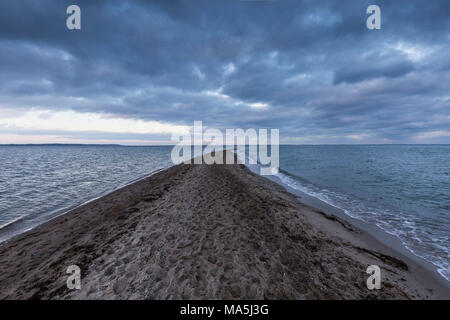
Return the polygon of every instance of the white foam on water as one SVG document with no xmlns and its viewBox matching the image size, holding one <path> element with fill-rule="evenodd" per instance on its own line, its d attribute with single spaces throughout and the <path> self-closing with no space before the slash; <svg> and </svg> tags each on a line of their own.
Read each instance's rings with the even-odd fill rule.
<svg viewBox="0 0 450 320">
<path fill-rule="evenodd" d="M 21 215 L 23 216 L 18 216 L 18 217 L 9 221 L 8 221 L 5 223 L 1 225 L 0 226 L 0 230 L 5 228 L 10 225 L 22 220 L 25 216 Z"/>
</svg>

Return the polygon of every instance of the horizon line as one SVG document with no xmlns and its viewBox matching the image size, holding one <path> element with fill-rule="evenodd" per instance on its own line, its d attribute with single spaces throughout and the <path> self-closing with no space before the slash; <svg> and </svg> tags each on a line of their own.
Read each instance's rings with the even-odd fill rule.
<svg viewBox="0 0 450 320">
<path fill-rule="evenodd" d="M 111 143 L 107 144 L 97 143 L 22 143 L 24 144 L 16 143 L 11 143 L 9 144 L 0 144 L 0 146 L 111 146 L 134 147 L 151 147 L 172 146 L 176 146 L 177 144 L 138 144 L 119 144 Z M 310 146 L 333 145 L 359 145 L 363 146 L 364 145 L 450 145 L 450 143 L 320 143 L 300 144 L 284 143 L 280 143 L 279 146 Z M 245 146 L 250 145 L 254 146 L 259 144 L 245 144 Z M 207 146 L 210 144 L 202 144 L 202 146 Z M 198 146 L 193 144 L 190 146 Z M 237 146 L 236 143 L 232 145 Z M 269 142 L 267 145 L 271 145 Z M 226 146 L 226 144 L 223 145 Z"/>
</svg>

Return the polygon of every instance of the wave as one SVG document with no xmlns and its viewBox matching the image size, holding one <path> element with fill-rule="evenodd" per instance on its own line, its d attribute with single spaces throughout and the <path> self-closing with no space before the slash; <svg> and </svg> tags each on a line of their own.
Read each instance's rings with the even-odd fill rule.
<svg viewBox="0 0 450 320">
<path fill-rule="evenodd" d="M 20 216 L 0 225 L 0 230 L 4 229 L 9 226 L 13 224 L 23 220 L 23 219 L 27 216 L 24 215 Z"/>
<path fill-rule="evenodd" d="M 374 224 L 384 231 L 398 238 L 406 249 L 416 256 L 421 258 L 431 263 L 436 267 L 439 274 L 448 281 L 450 281 L 450 266 L 448 260 L 445 255 L 447 250 L 445 246 L 446 240 L 434 237 L 423 237 L 426 232 L 422 230 L 418 222 L 413 220 L 407 215 L 401 212 L 396 212 L 389 208 L 375 208 L 366 204 L 361 200 L 353 198 L 346 194 L 318 187 L 307 180 L 280 169 L 280 171 L 277 176 L 283 184 L 307 194 L 320 200 L 341 210 L 350 217 L 369 223 Z"/>
</svg>

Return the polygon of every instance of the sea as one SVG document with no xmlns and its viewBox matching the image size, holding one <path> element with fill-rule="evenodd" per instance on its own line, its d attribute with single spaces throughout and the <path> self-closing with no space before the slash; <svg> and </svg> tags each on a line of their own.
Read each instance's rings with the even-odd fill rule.
<svg viewBox="0 0 450 320">
<path fill-rule="evenodd" d="M 436 269 L 446 280 L 450 280 L 450 145 L 280 145 L 280 170 L 277 177 L 286 185 L 341 209 L 349 216 L 377 226 L 386 232 L 397 237 L 409 251 L 435 265 Z M 0 146 L 0 242 L 65 212 L 69 210 L 173 165 L 170 156 L 172 146 L 64 145 L 22 145 L 18 146 Z"/>
</svg>

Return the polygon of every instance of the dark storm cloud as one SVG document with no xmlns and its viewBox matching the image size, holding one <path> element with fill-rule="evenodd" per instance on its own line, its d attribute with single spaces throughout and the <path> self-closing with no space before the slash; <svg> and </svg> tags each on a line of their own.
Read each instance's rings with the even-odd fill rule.
<svg viewBox="0 0 450 320">
<path fill-rule="evenodd" d="M 213 0 L 115 1 L 18 1 L 0 2 L 0 108 L 66 110 L 106 113 L 122 117 L 191 125 L 194 120 L 203 120 L 205 125 L 221 127 L 279 127 L 286 142 L 414 142 L 415 137 L 431 132 L 441 140 L 450 138 L 444 134 L 450 131 L 450 80 L 449 22 L 450 2 L 446 0 L 374 1 L 286 1 L 217 1 Z M 82 11 L 82 31 L 70 31 L 65 27 L 66 9 L 69 4 L 78 4 Z M 379 4 L 382 12 L 382 30 L 371 31 L 366 28 L 366 7 L 371 4 Z"/>
<path fill-rule="evenodd" d="M 348 66 L 342 66 L 335 71 L 333 84 L 348 83 L 355 83 L 370 79 L 386 77 L 387 78 L 394 78 L 403 76 L 414 70 L 414 64 L 403 57 L 399 59 L 396 57 L 371 56 L 360 61 L 356 56 L 354 62 Z"/>
</svg>

